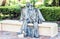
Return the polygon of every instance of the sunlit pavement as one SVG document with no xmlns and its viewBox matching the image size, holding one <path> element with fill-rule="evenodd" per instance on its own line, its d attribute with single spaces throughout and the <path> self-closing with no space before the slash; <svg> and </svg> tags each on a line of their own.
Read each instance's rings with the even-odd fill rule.
<svg viewBox="0 0 60 39">
<path fill-rule="evenodd" d="M 40 38 L 35 38 L 25 37 L 27 38 L 21 37 L 19 38 L 17 34 L 18 33 L 13 32 L 1 31 L 0 32 L 0 39 L 60 39 L 60 32 L 59 32 L 57 36 L 53 37 L 54 38 L 47 36 L 40 36 Z M 60 28 L 58 29 L 60 30 Z"/>
<path fill-rule="evenodd" d="M 7 32 L 3 31 L 4 32 L 0 32 L 0 39 L 18 39 L 18 37 L 16 33 L 11 32 Z"/>
</svg>

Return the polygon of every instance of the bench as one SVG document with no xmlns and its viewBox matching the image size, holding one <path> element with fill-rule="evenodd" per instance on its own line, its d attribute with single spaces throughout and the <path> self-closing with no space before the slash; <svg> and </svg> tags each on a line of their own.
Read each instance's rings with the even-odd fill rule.
<svg viewBox="0 0 60 39">
<path fill-rule="evenodd" d="M 42 24 L 38 24 L 39 28 L 39 34 L 45 36 L 49 36 L 53 37 L 57 35 L 58 33 L 58 24 L 57 23 L 47 22 L 43 22 Z M 22 26 L 22 22 L 20 22 L 16 20 L 2 20 L 4 21 L 0 21 L 0 31 L 7 31 L 16 32 L 20 32 L 21 26 Z M 33 26 L 33 24 L 27 24 L 30 25 L 32 28 Z"/>
</svg>

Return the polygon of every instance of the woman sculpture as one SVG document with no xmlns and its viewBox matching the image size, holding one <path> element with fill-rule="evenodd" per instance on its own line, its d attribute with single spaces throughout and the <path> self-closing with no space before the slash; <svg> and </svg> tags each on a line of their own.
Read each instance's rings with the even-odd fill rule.
<svg viewBox="0 0 60 39">
<path fill-rule="evenodd" d="M 39 9 L 34 8 L 32 4 L 28 3 L 27 3 L 25 7 L 22 9 L 21 14 L 21 19 L 19 20 L 23 21 L 22 30 L 23 32 L 24 30 L 24 36 L 27 37 L 27 36 L 32 37 L 37 37 L 38 39 L 39 35 L 38 24 L 40 23 L 41 25 L 42 21 L 46 21 L 45 20 L 42 15 L 40 11 L 39 10 Z M 29 27 L 29 25 L 27 24 L 32 23 L 33 24 L 33 28 Z"/>
</svg>

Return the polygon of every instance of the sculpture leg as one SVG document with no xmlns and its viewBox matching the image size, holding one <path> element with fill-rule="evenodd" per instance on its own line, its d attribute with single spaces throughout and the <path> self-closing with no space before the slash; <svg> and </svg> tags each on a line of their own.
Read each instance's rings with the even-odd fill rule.
<svg viewBox="0 0 60 39">
<path fill-rule="evenodd" d="M 22 31 L 24 31 L 24 37 L 27 37 L 28 35 L 27 25 L 27 21 L 25 20 L 24 19 L 22 27 Z"/>
<path fill-rule="evenodd" d="M 39 38 L 39 33 L 38 22 L 34 22 L 34 37 Z"/>
<path fill-rule="evenodd" d="M 31 37 L 31 29 L 32 31 L 31 27 L 28 26 L 28 36 Z"/>
<path fill-rule="evenodd" d="M 26 22 L 25 20 L 23 24 L 24 28 L 23 26 L 24 30 L 25 33 L 24 34 L 24 37 L 30 36 L 29 37 L 31 36 L 31 29 L 28 25 L 29 21 L 26 20 Z"/>
</svg>

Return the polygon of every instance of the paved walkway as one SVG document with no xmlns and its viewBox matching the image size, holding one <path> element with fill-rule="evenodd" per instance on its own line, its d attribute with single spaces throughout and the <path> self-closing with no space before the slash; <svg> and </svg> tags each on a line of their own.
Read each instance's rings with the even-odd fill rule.
<svg viewBox="0 0 60 39">
<path fill-rule="evenodd" d="M 60 33 L 59 31 L 58 35 L 52 38 L 47 36 L 40 36 L 40 38 L 34 38 L 26 37 L 28 38 L 21 37 L 19 38 L 17 34 L 18 33 L 12 32 L 8 32 L 4 31 L 6 32 L 2 31 L 4 32 L 0 31 L 0 39 L 60 39 Z"/>
<path fill-rule="evenodd" d="M 18 39 L 18 37 L 16 33 L 10 32 L 1 32 L 0 30 L 0 39 Z"/>
<path fill-rule="evenodd" d="M 0 39 L 33 39 L 33 38 L 27 37 L 27 38 L 22 38 L 22 37 L 20 38 L 17 35 L 16 33 L 10 33 L 10 32 L 2 32 L 2 34 L 0 34 Z M 60 39 L 60 33 L 58 34 L 58 36 L 54 37 L 55 38 L 47 37 L 47 36 L 41 36 L 40 38 L 34 38 L 34 39 Z M 0 32 L 1 33 L 1 32 Z"/>
</svg>

